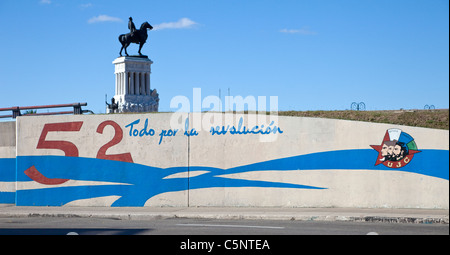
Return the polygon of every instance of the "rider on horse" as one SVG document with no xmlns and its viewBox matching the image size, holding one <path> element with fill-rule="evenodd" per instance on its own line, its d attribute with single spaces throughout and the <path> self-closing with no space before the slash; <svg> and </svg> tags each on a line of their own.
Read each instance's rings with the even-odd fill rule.
<svg viewBox="0 0 450 255">
<path fill-rule="evenodd" d="M 122 46 L 121 51 L 120 49 L 119 55 L 122 56 L 122 50 L 125 49 L 125 54 L 128 56 L 127 50 L 126 50 L 128 46 L 132 43 L 134 43 L 139 44 L 139 48 L 138 52 L 140 56 L 141 54 L 142 56 L 141 51 L 142 46 L 146 43 L 147 37 L 148 39 L 147 29 L 152 30 L 153 28 L 148 22 L 144 22 L 141 26 L 139 30 L 137 30 L 132 20 L 132 17 L 129 17 L 128 28 L 130 29 L 130 33 L 126 34 L 121 34 L 118 39 Z"/>
<path fill-rule="evenodd" d="M 134 33 L 136 30 L 136 28 L 132 20 L 132 17 L 129 17 L 128 27 L 130 30 L 131 34 L 131 38 L 133 38 L 134 34 Z"/>
</svg>

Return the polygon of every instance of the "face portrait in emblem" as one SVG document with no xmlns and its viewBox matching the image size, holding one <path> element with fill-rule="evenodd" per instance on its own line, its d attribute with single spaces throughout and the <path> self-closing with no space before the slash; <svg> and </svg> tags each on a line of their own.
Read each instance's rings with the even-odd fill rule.
<svg viewBox="0 0 450 255">
<path fill-rule="evenodd" d="M 389 160 L 393 157 L 394 153 L 394 149 L 396 142 L 394 141 L 385 141 L 382 145 L 381 151 L 381 155 L 384 157 L 380 160 L 382 161 Z"/>
<path fill-rule="evenodd" d="M 406 146 L 403 143 L 399 142 L 397 142 L 394 147 L 393 150 L 393 156 L 391 160 L 394 161 L 398 161 L 402 159 L 409 154 L 408 153 Z"/>
<path fill-rule="evenodd" d="M 418 148 L 413 138 L 410 134 L 406 133 L 401 130 L 396 128 L 392 128 L 387 130 L 382 141 L 381 145 L 369 145 L 378 152 L 377 160 L 376 161 L 375 166 L 381 164 L 389 168 L 401 168 L 409 164 L 413 160 L 414 155 L 421 152 Z"/>
</svg>

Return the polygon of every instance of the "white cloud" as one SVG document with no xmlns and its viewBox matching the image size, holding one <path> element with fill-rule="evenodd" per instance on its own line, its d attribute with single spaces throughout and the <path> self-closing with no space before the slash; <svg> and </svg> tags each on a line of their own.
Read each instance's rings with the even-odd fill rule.
<svg viewBox="0 0 450 255">
<path fill-rule="evenodd" d="M 293 34 L 310 35 L 316 35 L 317 33 L 317 32 L 309 30 L 310 29 L 303 27 L 305 28 L 297 29 L 281 29 L 280 32 L 283 33 Z"/>
<path fill-rule="evenodd" d="M 93 17 L 87 21 L 91 24 L 93 23 L 104 22 L 122 22 L 122 19 L 119 18 L 106 15 L 98 15 L 100 16 Z"/>
<path fill-rule="evenodd" d="M 40 3 L 41 4 L 51 4 L 51 0 L 41 0 Z"/>
<path fill-rule="evenodd" d="M 85 3 L 87 4 L 82 4 L 81 3 L 80 8 L 84 9 L 89 8 L 93 6 L 92 3 Z"/>
<path fill-rule="evenodd" d="M 188 18 L 181 18 L 181 19 L 175 22 L 170 22 L 158 24 L 153 26 L 153 30 L 174 29 L 182 29 L 191 28 L 198 24 L 199 23 L 197 23 L 193 21 Z"/>
</svg>

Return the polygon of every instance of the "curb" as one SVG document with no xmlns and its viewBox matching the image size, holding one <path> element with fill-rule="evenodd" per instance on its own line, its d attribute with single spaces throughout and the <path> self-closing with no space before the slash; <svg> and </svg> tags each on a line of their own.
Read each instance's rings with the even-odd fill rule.
<svg viewBox="0 0 450 255">
<path fill-rule="evenodd" d="M 275 220 L 298 221 L 331 221 L 354 222 L 367 222 L 390 223 L 425 224 L 449 224 L 449 215 L 443 215 L 426 216 L 422 215 L 371 215 L 354 215 L 358 213 L 341 214 L 333 213 L 325 213 L 321 212 L 317 213 L 312 212 L 304 213 L 281 213 L 239 212 L 225 212 L 221 213 L 215 212 L 184 212 L 183 210 L 175 212 L 74 212 L 40 212 L 36 211 L 32 212 L 28 211 L 4 212 L 0 211 L 0 217 L 47 217 L 70 218 L 96 218 L 126 220 L 155 220 L 181 218 L 192 219 L 207 219 L 230 220 Z"/>
</svg>

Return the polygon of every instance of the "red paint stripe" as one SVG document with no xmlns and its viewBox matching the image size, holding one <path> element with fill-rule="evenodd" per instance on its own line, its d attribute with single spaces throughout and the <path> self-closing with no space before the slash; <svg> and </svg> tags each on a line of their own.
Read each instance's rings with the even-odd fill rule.
<svg viewBox="0 0 450 255">
<path fill-rule="evenodd" d="M 35 167 L 36 166 L 31 166 L 31 167 L 24 171 L 24 172 L 28 177 L 37 182 L 41 184 L 50 185 L 55 185 L 62 184 L 68 181 L 69 179 L 52 178 L 48 178 L 41 174 Z"/>
</svg>

